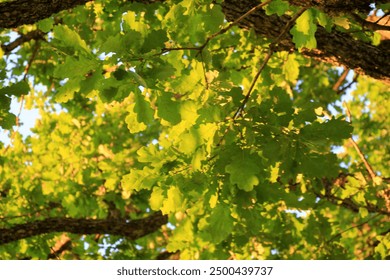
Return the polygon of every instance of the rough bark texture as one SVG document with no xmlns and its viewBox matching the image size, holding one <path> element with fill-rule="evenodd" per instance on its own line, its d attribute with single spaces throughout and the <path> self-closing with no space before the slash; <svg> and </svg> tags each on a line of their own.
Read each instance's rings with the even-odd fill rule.
<svg viewBox="0 0 390 280">
<path fill-rule="evenodd" d="M 48 17 L 63 10 L 69 9 L 74 7 L 78 5 L 85 4 L 89 0 L 18 0 L 14 1 L 0 3 L 0 28 L 11 28 L 19 26 L 25 24 L 31 24 Z"/>
<path fill-rule="evenodd" d="M 64 10 L 70 9 L 76 6 L 84 4 L 92 0 L 14 0 L 16 1 L 11 1 L 0 3 L 0 28 L 12 28 L 17 27 L 24 24 L 32 24 L 42 19 L 49 17 L 54 14 Z M 128 0 L 128 2 L 139 2 L 147 4 L 155 2 L 161 2 L 161 0 Z"/>
<path fill-rule="evenodd" d="M 316 58 L 334 65 L 343 65 L 360 73 L 369 75 L 376 79 L 390 83 L 390 45 L 389 41 L 385 41 L 378 46 L 372 46 L 371 44 L 356 40 L 349 34 L 334 30 L 330 33 L 323 28 L 319 26 L 316 33 L 317 45 L 317 49 L 311 50 L 302 50 L 305 55 Z M 32 24 L 57 12 L 71 8 L 89 2 L 85 0 L 17 0 L 15 1 L 0 3 L 0 28 L 10 28 L 19 26 L 23 24 Z M 354 13 L 367 13 L 370 9 L 371 0 L 333 0 L 329 1 L 321 0 L 289 0 L 290 4 L 306 7 L 315 7 L 324 11 L 331 15 L 343 13 L 347 14 Z M 290 18 L 286 16 L 279 17 L 275 15 L 267 16 L 261 9 L 240 22 L 240 27 L 245 28 L 253 28 L 258 34 L 271 38 L 277 37 L 280 33 L 283 27 Z M 223 10 L 228 20 L 232 21 L 240 16 L 250 9 L 258 4 L 258 0 L 225 0 L 223 3 Z M 279 44 L 279 48 L 285 50 L 293 50 L 294 46 L 290 35 L 286 34 Z M 128 0 L 131 2 L 141 2 L 146 4 L 156 2 L 162 2 L 165 0 Z M 387 1 L 376 0 L 375 3 L 382 3 Z"/>
<path fill-rule="evenodd" d="M 346 13 L 357 12 L 368 13 L 371 9 L 370 4 L 374 3 L 385 3 L 387 0 L 376 0 L 378 1 L 372 0 L 288 0 L 289 4 L 304 7 L 314 7 L 331 14 L 341 14 Z"/>
<path fill-rule="evenodd" d="M 47 233 L 58 232 L 67 232 L 77 234 L 110 234 L 125 237 L 131 240 L 134 240 L 156 231 L 163 225 L 167 223 L 167 216 L 162 215 L 161 212 L 157 212 L 147 217 L 142 219 L 126 221 L 122 219 L 106 219 L 102 220 L 66 218 L 49 218 L 23 224 L 16 225 L 10 228 L 0 228 L 0 245 L 19 240 Z"/>
<path fill-rule="evenodd" d="M 322 27 L 318 26 L 316 34 L 317 44 L 317 48 L 310 50 L 307 49 L 302 51 L 305 55 L 316 58 L 334 65 L 343 65 L 360 73 L 369 75 L 379 80 L 390 83 L 390 50 L 386 41 L 378 46 L 374 46 L 359 40 L 354 39 L 351 35 L 335 30 L 328 32 Z M 267 16 L 263 10 L 259 10 L 240 22 L 239 26 L 243 28 L 253 28 L 257 34 L 270 38 L 277 38 L 290 18 L 286 16 L 279 17 L 275 15 Z M 259 2 L 256 0 L 225 0 L 223 4 L 223 10 L 226 16 L 227 20 L 232 21 L 243 14 Z M 288 32 L 282 39 L 279 44 L 279 49 L 289 51 L 294 49 L 291 35 Z M 362 2 L 372 2 L 370 1 L 359 1 Z M 309 2 L 307 1 L 297 1 L 300 2 Z"/>
</svg>

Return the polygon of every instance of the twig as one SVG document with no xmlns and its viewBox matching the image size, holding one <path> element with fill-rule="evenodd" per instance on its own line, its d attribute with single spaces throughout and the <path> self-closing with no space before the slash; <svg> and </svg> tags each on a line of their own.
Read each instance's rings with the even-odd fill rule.
<svg viewBox="0 0 390 280">
<path fill-rule="evenodd" d="M 376 176 L 376 175 L 371 166 L 368 162 L 361 150 L 357 144 L 353 139 L 354 138 L 350 138 L 349 140 L 352 144 L 363 162 L 372 180 L 374 180 Z"/>
<path fill-rule="evenodd" d="M 325 244 L 329 243 L 339 237 L 346 232 L 351 230 L 355 228 L 358 228 L 366 224 L 370 221 L 376 218 L 382 214 L 379 213 L 371 217 L 365 221 L 361 223 L 350 227 L 342 231 L 341 231 L 326 241 L 318 248 L 317 252 L 319 251 L 323 248 Z"/>
<path fill-rule="evenodd" d="M 204 43 L 200 48 L 201 50 L 207 45 L 209 41 L 213 39 L 217 36 L 222 34 L 226 32 L 241 21 L 248 16 L 261 8 L 272 2 L 272 0 L 268 0 L 254 7 L 227 26 L 223 28 L 217 32 L 209 36 Z"/>
<path fill-rule="evenodd" d="M 38 52 L 40 45 L 39 41 L 37 41 L 34 46 L 34 48 L 31 56 L 24 70 L 24 75 L 23 79 L 25 80 L 29 71 L 34 60 Z"/>
<path fill-rule="evenodd" d="M 341 85 L 346 78 L 349 72 L 349 69 L 346 69 L 344 66 L 344 71 L 343 73 L 339 78 L 332 88 L 333 90 L 338 92 L 338 90 Z"/>
<path fill-rule="evenodd" d="M 363 28 L 367 27 L 369 29 L 373 31 L 381 30 L 385 30 L 390 31 L 390 26 L 386 25 L 382 25 L 377 23 L 378 22 L 373 22 L 362 19 L 359 15 L 355 14 L 351 14 L 353 18 L 361 24 Z M 381 18 L 378 20 L 379 21 Z"/>
<path fill-rule="evenodd" d="M 6 55 L 7 55 L 11 52 L 16 48 L 20 46 L 26 42 L 33 40 L 39 41 L 40 40 L 44 40 L 44 37 L 45 33 L 39 30 L 34 30 L 26 34 L 23 34 L 12 42 L 6 45 L 2 45 L 1 47 Z"/>
<path fill-rule="evenodd" d="M 352 136 L 349 140 L 354 147 L 359 156 L 363 162 L 373 182 L 376 177 L 376 175 L 373 169 L 369 163 L 368 162 L 358 145 L 353 139 Z M 352 123 L 352 120 L 350 111 L 346 103 L 345 102 L 343 103 L 346 109 L 346 113 L 349 119 L 350 123 Z"/>
<path fill-rule="evenodd" d="M 270 47 L 266 56 L 260 66 L 258 71 L 253 79 L 246 95 L 239 108 L 238 108 L 233 116 L 233 120 L 237 118 L 243 110 L 245 106 L 249 100 L 250 96 L 257 81 L 260 75 L 267 64 L 273 53 L 273 51 Z"/>
<path fill-rule="evenodd" d="M 34 47 L 33 52 L 24 70 L 24 73 L 23 80 L 26 80 L 28 72 L 38 52 L 40 46 L 39 41 L 37 41 Z M 18 127 L 20 126 L 20 122 L 19 122 L 23 107 L 24 103 L 24 95 L 22 95 L 20 101 L 20 105 L 18 113 L 16 117 L 16 126 Z"/>
<path fill-rule="evenodd" d="M 359 74 L 356 74 L 352 81 L 345 86 L 338 90 L 337 89 L 337 93 L 338 95 L 345 91 L 346 89 L 350 88 L 352 84 L 356 83 L 359 76 Z"/>
<path fill-rule="evenodd" d="M 306 7 L 300 9 L 286 24 L 281 32 L 278 36 L 270 45 L 266 56 L 263 61 L 260 65 L 259 69 L 256 74 L 252 81 L 247 93 L 244 98 L 239 108 L 237 109 L 232 118 L 233 121 L 237 119 L 237 118 L 241 113 L 244 109 L 250 97 L 254 87 L 260 75 L 264 69 L 271 57 L 275 50 L 277 45 L 285 34 L 289 30 L 291 26 L 297 19 L 301 15 L 308 9 Z M 217 144 L 217 147 L 220 146 L 229 129 L 230 128 L 226 128 L 225 132 Z M 263 3 L 268 3 L 268 1 Z M 241 19 L 242 17 L 238 18 Z M 255 8 L 252 9 L 251 11 Z"/>
<path fill-rule="evenodd" d="M 177 50 L 197 50 L 198 52 L 202 52 L 203 50 L 211 40 L 220 35 L 225 33 L 230 29 L 241 21 L 248 16 L 258 10 L 271 2 L 272 2 L 272 0 L 268 0 L 254 7 L 231 23 L 227 26 L 221 29 L 217 32 L 213 34 L 206 38 L 205 42 L 201 45 L 196 47 L 192 46 L 193 47 L 182 47 L 166 48 L 162 48 L 161 53 L 156 54 L 156 55 L 160 55 L 170 51 Z"/>
<path fill-rule="evenodd" d="M 301 14 L 307 10 L 307 8 L 301 8 L 287 23 L 277 38 L 271 43 L 267 54 L 260 66 L 258 71 L 255 76 L 242 103 L 233 116 L 233 119 L 236 119 L 240 113 L 241 113 L 249 99 L 255 85 L 261 73 L 264 69 L 271 57 L 274 52 L 277 45 L 285 34 L 289 30 L 291 26 Z"/>
<path fill-rule="evenodd" d="M 204 76 L 205 82 L 205 86 L 206 90 L 209 89 L 209 84 L 206 73 L 206 66 L 204 62 L 203 55 L 202 51 L 200 54 L 201 56 L 201 60 L 202 68 Z"/>
</svg>

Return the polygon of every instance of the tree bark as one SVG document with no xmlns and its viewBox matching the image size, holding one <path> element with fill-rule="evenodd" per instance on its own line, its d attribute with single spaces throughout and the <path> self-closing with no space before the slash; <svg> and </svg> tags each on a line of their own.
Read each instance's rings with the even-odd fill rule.
<svg viewBox="0 0 390 280">
<path fill-rule="evenodd" d="M 14 1 L 9 1 L 0 3 L 0 28 L 14 28 L 26 24 L 32 24 L 49 17 L 54 14 L 64 10 L 70 9 L 79 5 L 82 5 L 92 0 L 16 0 Z M 160 2 L 164 0 L 127 0 L 130 2 L 138 2 L 148 4 L 155 2 Z"/>
<path fill-rule="evenodd" d="M 307 49 L 301 50 L 303 54 L 337 66 L 343 65 L 348 68 L 353 69 L 358 73 L 369 75 L 374 78 L 390 84 L 390 41 L 385 41 L 378 46 L 374 46 L 361 40 L 357 40 L 347 33 L 335 30 L 328 32 L 322 27 L 318 26 L 316 34 L 317 44 L 317 49 Z M 19 26 L 25 24 L 32 24 L 53 14 L 88 2 L 88 0 L 18 0 L 14 1 L 0 3 L 0 28 L 10 28 Z M 334 0 L 329 1 L 321 0 L 289 0 L 290 4 L 306 7 L 315 7 L 331 15 L 339 14 L 366 13 L 370 10 L 371 0 L 360 0 L 356 1 Z M 262 36 L 270 38 L 275 38 L 279 35 L 289 18 L 288 16 L 283 16 L 279 17 L 275 15 L 267 16 L 263 10 L 259 10 L 240 22 L 239 25 L 242 28 L 254 28 L 255 32 Z M 258 0 L 225 0 L 222 5 L 227 20 L 232 21 L 240 16 L 250 9 L 258 4 Z M 289 51 L 295 48 L 290 34 L 287 33 L 279 44 L 279 49 Z M 147 4 L 155 2 L 164 2 L 164 0 L 131 0 L 131 2 L 139 2 Z M 376 0 L 377 4 L 378 3 L 387 1 Z"/>
<path fill-rule="evenodd" d="M 350 35 L 334 29 L 329 33 L 322 27 L 318 25 L 316 35 L 317 45 L 317 49 L 303 49 L 302 53 L 307 56 L 312 57 L 331 64 L 337 66 L 343 65 L 360 73 L 368 75 L 374 78 L 390 84 L 390 49 L 386 41 L 378 46 L 374 46 L 370 44 L 354 38 Z M 239 24 L 240 28 L 254 29 L 257 34 L 272 39 L 279 36 L 290 17 L 286 16 L 268 15 L 263 10 L 259 10 L 243 19 Z M 232 21 L 242 15 L 259 2 L 255 0 L 225 0 L 223 4 L 223 11 L 228 21 Z M 281 50 L 291 51 L 295 49 L 291 34 L 286 33 L 277 47 Z M 359 1 L 369 3 L 372 1 Z M 300 2 L 311 2 L 309 1 L 297 1 Z"/>
<path fill-rule="evenodd" d="M 140 219 L 127 221 L 122 219 L 95 219 L 97 220 L 80 218 L 48 218 L 43 220 L 39 220 L 22 224 L 16 225 L 10 228 L 0 228 L 0 245 L 27 238 L 43 234 L 57 232 L 65 232 L 77 234 L 110 234 L 125 237 L 131 240 L 135 240 L 158 230 L 163 225 L 167 223 L 167 216 L 163 216 L 161 212 L 157 212 L 147 217 Z"/>
</svg>

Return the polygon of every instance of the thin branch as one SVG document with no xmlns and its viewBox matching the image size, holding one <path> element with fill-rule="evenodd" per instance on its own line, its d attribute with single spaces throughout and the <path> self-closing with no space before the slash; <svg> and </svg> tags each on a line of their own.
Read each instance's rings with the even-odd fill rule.
<svg viewBox="0 0 390 280">
<path fill-rule="evenodd" d="M 247 93 L 244 98 L 239 108 L 235 112 L 232 118 L 233 121 L 237 119 L 237 118 L 243 111 L 248 101 L 260 75 L 264 69 L 274 52 L 277 46 L 281 39 L 290 28 L 300 15 L 308 9 L 306 8 L 301 8 L 286 24 L 278 36 L 270 45 L 266 56 L 262 62 L 255 76 L 252 81 Z M 228 131 L 230 127 L 227 127 L 224 133 L 221 138 L 217 144 L 217 147 L 220 146 Z M 244 14 L 247 15 L 248 13 Z"/>
<path fill-rule="evenodd" d="M 203 52 L 200 53 L 201 57 L 201 61 L 203 73 L 205 81 L 205 88 L 206 90 L 209 89 L 209 84 L 206 71 L 206 66 L 204 62 L 203 53 Z"/>
<path fill-rule="evenodd" d="M 356 143 L 352 137 L 349 140 L 350 142 L 354 147 L 359 156 L 363 162 L 372 180 L 374 181 L 376 177 L 376 175 L 373 169 L 365 157 L 357 143 Z M 350 121 L 350 123 L 352 123 L 352 119 L 350 111 L 346 103 L 345 102 L 343 103 L 346 109 L 346 113 Z"/>
<path fill-rule="evenodd" d="M 368 162 L 361 150 L 357 144 L 353 139 L 354 138 L 350 138 L 349 140 L 354 147 L 357 152 L 359 156 L 363 162 L 372 180 L 374 180 L 376 176 L 376 175 L 371 166 Z"/>
<path fill-rule="evenodd" d="M 5 55 L 7 55 L 13 51 L 15 49 L 23 44 L 32 40 L 37 40 L 35 41 L 44 40 L 44 37 L 45 33 L 39 30 L 34 30 L 28 33 L 24 34 L 23 34 L 12 42 L 11 42 L 6 45 L 2 45 L 1 47 L 4 52 Z"/>
<path fill-rule="evenodd" d="M 246 95 L 240 106 L 236 111 L 233 116 L 233 119 L 236 119 L 244 109 L 245 106 L 249 100 L 250 97 L 254 87 L 255 86 L 260 75 L 270 59 L 273 53 L 273 50 L 270 48 L 268 51 L 266 56 L 260 66 L 258 71 L 253 79 Z"/>
<path fill-rule="evenodd" d="M 346 78 L 349 72 L 349 69 L 346 69 L 344 66 L 344 71 L 337 81 L 333 86 L 332 88 L 333 90 L 338 92 L 338 90 Z"/>
<path fill-rule="evenodd" d="M 233 116 L 233 119 L 236 119 L 240 114 L 249 100 L 251 94 L 255 86 L 260 75 L 264 69 L 271 57 L 275 50 L 277 45 L 286 32 L 288 32 L 299 16 L 303 14 L 307 9 L 308 8 L 301 8 L 287 23 L 277 38 L 271 43 L 267 54 L 260 66 L 258 71 L 253 79 L 246 95 L 242 103 Z"/>
<path fill-rule="evenodd" d="M 270 3 L 273 0 L 268 0 L 254 7 L 244 14 L 239 17 L 227 26 L 221 29 L 217 32 L 213 34 L 206 38 L 205 42 L 201 45 L 196 47 L 182 47 L 166 48 L 162 48 L 161 53 L 157 54 L 158 55 L 171 51 L 176 50 L 197 50 L 200 54 L 203 50 L 211 40 L 220 35 L 225 33 L 240 22 L 241 21 L 256 11 Z"/>
<path fill-rule="evenodd" d="M 361 24 L 362 24 L 363 28 L 367 28 L 373 31 L 381 30 L 385 30 L 390 31 L 390 26 L 388 25 L 382 25 L 375 22 L 368 21 L 360 17 L 359 15 L 355 14 L 351 14 L 354 19 Z M 381 18 L 378 20 L 379 21 Z"/>
<path fill-rule="evenodd" d="M 72 246 L 72 242 L 70 238 L 69 237 L 65 235 L 65 237 L 64 235 L 55 246 L 50 248 L 52 253 L 48 254 L 47 259 L 55 259 L 60 260 L 60 256 L 64 251 L 68 251 L 71 250 Z"/>
<path fill-rule="evenodd" d="M 343 87 L 341 89 L 337 90 L 337 93 L 338 95 L 345 91 L 347 89 L 351 87 L 352 85 L 352 84 L 356 83 L 359 76 L 359 74 L 356 74 L 352 81 Z"/>
<path fill-rule="evenodd" d="M 227 26 L 223 28 L 217 32 L 209 36 L 204 43 L 200 48 L 201 50 L 207 45 L 209 41 L 213 39 L 219 35 L 226 33 L 227 31 L 247 17 L 256 11 L 272 2 L 272 0 L 268 0 L 254 7 L 244 14 L 239 17 Z"/>
<path fill-rule="evenodd" d="M 370 221 L 380 216 L 382 214 L 378 213 L 371 217 L 367 220 L 361 223 L 350 227 L 342 231 L 341 231 L 330 239 L 327 241 L 329 242 L 335 239 L 340 236 L 346 232 L 347 232 L 355 228 L 358 228 L 366 224 Z"/>
<path fill-rule="evenodd" d="M 32 54 L 24 70 L 24 75 L 23 79 L 25 80 L 30 69 L 32 64 L 35 59 L 37 54 L 40 47 L 40 44 L 37 40 L 34 46 Z"/>
</svg>

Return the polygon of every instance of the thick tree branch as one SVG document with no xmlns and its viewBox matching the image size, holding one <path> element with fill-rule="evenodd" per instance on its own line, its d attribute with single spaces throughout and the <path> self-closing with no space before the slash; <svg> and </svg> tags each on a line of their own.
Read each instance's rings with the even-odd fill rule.
<svg viewBox="0 0 390 280">
<path fill-rule="evenodd" d="M 9 1 L 0 3 L 0 28 L 12 28 L 20 26 L 26 24 L 32 24 L 49 17 L 54 14 L 64 10 L 70 9 L 76 6 L 84 4 L 92 0 L 16 0 L 14 1 Z M 128 0 L 128 2 L 138 2 L 148 4 L 155 2 L 161 2 L 164 0 Z"/>
<path fill-rule="evenodd" d="M 20 26 L 24 24 L 32 24 L 40 20 L 51 16 L 52 14 L 60 12 L 60 11 L 72 8 L 78 5 L 84 4 L 90 0 L 64 0 L 60 1 L 56 0 L 15 0 L 17 1 L 12 1 L 0 3 L 0 28 L 12 28 Z"/>
<path fill-rule="evenodd" d="M 316 34 L 317 44 L 317 48 L 311 50 L 305 49 L 301 52 L 306 55 L 338 66 L 343 65 L 360 73 L 369 75 L 376 79 L 390 83 L 390 49 L 386 40 L 378 46 L 374 46 L 368 43 L 355 39 L 349 34 L 334 30 L 329 33 L 323 27 L 318 26 Z M 31 24 L 48 17 L 55 13 L 84 4 L 89 0 L 16 0 L 14 1 L 0 3 L 0 28 L 10 28 L 19 26 L 25 24 Z M 320 0 L 313 1 L 305 0 L 289 0 L 290 4 L 297 5 L 304 7 L 314 7 L 324 11 L 331 15 L 343 13 L 349 14 L 354 13 L 367 13 L 370 9 L 371 0 L 347 0 L 334 0 L 330 1 Z M 259 10 L 240 21 L 239 26 L 243 28 L 253 28 L 260 35 L 273 39 L 277 38 L 290 18 L 286 16 L 279 17 L 275 15 L 267 16 L 263 10 Z M 223 10 L 227 19 L 232 22 L 244 14 L 250 9 L 258 4 L 258 0 L 225 0 L 223 3 Z M 294 46 L 291 35 L 287 33 L 282 39 L 278 46 L 282 50 L 293 50 Z M 127 0 L 130 2 L 138 2 L 146 4 L 157 2 L 164 2 L 164 0 Z M 387 1 L 376 0 L 377 3 L 383 3 Z"/>
<path fill-rule="evenodd" d="M 128 221 L 120 219 L 110 219 L 98 220 L 79 218 L 49 218 L 23 224 L 16 225 L 10 228 L 0 228 L 0 245 L 19 240 L 47 233 L 58 232 L 67 232 L 77 234 L 97 234 L 97 233 L 114 235 L 126 237 L 131 240 L 135 240 L 139 238 L 154 232 L 167 222 L 167 216 L 163 216 L 161 212 L 157 212 L 147 217 L 136 220 L 132 220 Z"/>
<path fill-rule="evenodd" d="M 371 9 L 370 5 L 374 2 L 379 3 L 384 3 L 388 1 L 384 0 L 328 0 L 287 0 L 292 5 L 300 6 L 308 8 L 310 7 L 314 7 L 332 15 L 339 14 L 344 14 L 353 12 L 368 13 Z"/>
<path fill-rule="evenodd" d="M 316 35 L 317 45 L 317 49 L 302 49 L 303 54 L 337 66 L 343 65 L 360 73 L 372 76 L 374 78 L 385 82 L 390 83 L 390 49 L 386 47 L 388 45 L 383 43 L 378 46 L 374 46 L 370 44 L 354 38 L 349 34 L 334 30 L 328 32 L 322 27 L 318 25 Z M 239 24 L 240 27 L 249 29 L 253 28 L 257 34 L 272 39 L 276 38 L 281 32 L 286 23 L 291 19 L 288 16 L 266 15 L 264 10 L 259 10 L 242 20 Z M 257 0 L 225 0 L 223 4 L 223 10 L 228 21 L 232 21 L 247 11 L 251 7 L 256 6 Z M 290 51 L 296 49 L 292 41 L 292 37 L 288 32 L 279 42 L 279 49 Z M 369 3 L 372 1 L 356 1 L 362 3 Z M 312 1 L 293 1 L 296 2 L 314 2 Z M 341 1 L 328 1 L 333 3 Z M 316 1 L 320 3 L 326 1 Z M 360 6 L 362 10 L 363 4 Z"/>
</svg>

